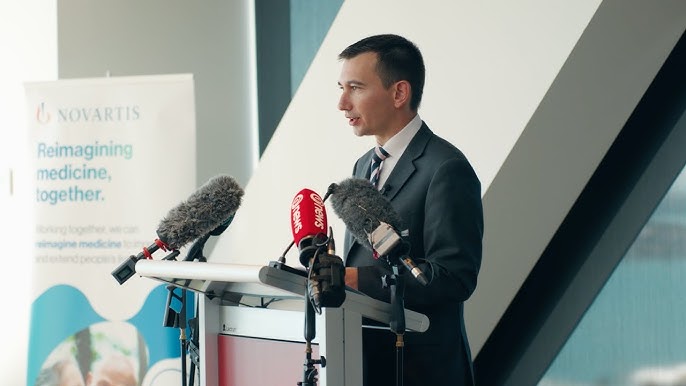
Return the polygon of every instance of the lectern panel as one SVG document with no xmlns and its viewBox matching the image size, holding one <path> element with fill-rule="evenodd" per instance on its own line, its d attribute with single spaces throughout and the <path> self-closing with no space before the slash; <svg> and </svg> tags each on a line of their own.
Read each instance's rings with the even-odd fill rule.
<svg viewBox="0 0 686 386">
<path fill-rule="evenodd" d="M 301 342 L 296 342 L 273 340 L 258 338 L 227 335 L 218 335 L 218 386 L 272 385 L 294 385 L 303 380 L 303 365 L 305 357 L 305 344 Z M 318 345 L 312 345 L 313 356 L 319 358 Z"/>
</svg>

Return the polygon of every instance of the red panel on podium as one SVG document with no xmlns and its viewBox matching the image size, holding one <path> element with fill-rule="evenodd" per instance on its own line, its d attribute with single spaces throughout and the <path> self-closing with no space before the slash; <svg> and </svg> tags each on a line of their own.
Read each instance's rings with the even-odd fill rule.
<svg viewBox="0 0 686 386">
<path fill-rule="evenodd" d="M 218 335 L 218 386 L 272 385 L 295 385 L 302 380 L 303 376 L 305 356 L 305 344 L 301 342 L 293 342 L 250 337 L 243 337 L 227 335 Z M 314 358 L 319 358 L 318 345 L 312 345 Z"/>
</svg>

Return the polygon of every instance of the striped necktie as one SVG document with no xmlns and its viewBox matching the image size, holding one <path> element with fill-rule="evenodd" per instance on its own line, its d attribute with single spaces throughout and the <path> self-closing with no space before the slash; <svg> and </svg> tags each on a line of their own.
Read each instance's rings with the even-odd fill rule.
<svg viewBox="0 0 686 386">
<path fill-rule="evenodd" d="M 374 187 L 377 187 L 379 180 L 381 167 L 382 163 L 389 155 L 389 153 L 385 151 L 381 146 L 376 146 L 372 155 L 371 170 L 370 177 L 370 181 Z"/>
</svg>

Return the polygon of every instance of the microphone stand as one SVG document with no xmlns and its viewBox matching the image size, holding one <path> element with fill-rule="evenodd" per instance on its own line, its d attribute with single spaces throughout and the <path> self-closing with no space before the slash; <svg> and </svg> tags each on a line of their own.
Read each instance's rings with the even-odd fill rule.
<svg viewBox="0 0 686 386">
<path fill-rule="evenodd" d="M 391 305 L 391 316 L 389 325 L 392 332 L 396 333 L 396 386 L 403 386 L 404 342 L 404 335 L 406 327 L 405 323 L 404 302 L 405 279 L 399 272 L 400 269 L 398 257 L 387 257 L 393 273 L 390 276 L 386 275 L 382 278 L 384 287 L 390 287 Z"/>
<path fill-rule="evenodd" d="M 308 287 L 306 291 L 305 304 L 304 337 L 306 343 L 304 368 L 303 377 L 303 381 L 296 384 L 299 386 L 316 386 L 318 372 L 315 365 L 319 363 L 322 367 L 326 367 L 326 359 L 322 355 L 319 360 L 312 359 L 312 341 L 316 335 L 316 325 L 315 312 L 321 313 L 321 308 L 319 303 L 315 309 L 315 300 L 312 291 L 309 289 L 312 284 L 310 277 L 316 268 L 318 257 L 329 240 L 333 240 L 331 235 L 327 240 L 324 240 L 320 243 L 314 242 L 318 247 L 310 260 L 308 268 Z"/>
<path fill-rule="evenodd" d="M 304 335 L 306 342 L 306 357 L 304 367 L 303 381 L 297 384 L 301 386 L 315 386 L 317 381 L 317 371 L 314 365 L 319 363 L 322 367 L 326 367 L 326 358 L 321 355 L 319 360 L 313 360 L 311 342 L 315 336 L 315 312 L 321 314 L 322 307 L 339 307 L 345 299 L 344 284 L 344 270 L 337 263 L 336 259 L 340 260 L 335 254 L 335 244 L 331 227 L 329 227 L 329 236 L 320 242 L 316 241 L 314 243 L 317 247 L 309 262 L 305 303 L 305 316 Z M 344 291 L 341 293 L 337 290 Z"/>
<path fill-rule="evenodd" d="M 197 367 L 199 371 L 200 362 L 199 351 L 199 327 L 198 320 L 199 304 L 197 301 L 195 305 L 195 317 L 188 321 L 191 334 L 190 335 L 190 339 L 187 343 L 187 350 L 189 354 L 191 360 L 191 364 L 189 376 L 189 385 L 193 386 L 195 378 L 195 371 Z"/>
<path fill-rule="evenodd" d="M 302 382 L 298 382 L 297 385 L 302 386 L 316 386 L 318 371 L 314 365 L 319 364 L 324 368 L 326 365 L 326 361 L 324 357 L 322 357 L 318 360 L 312 359 L 312 348 L 311 341 L 316 337 L 315 324 L 315 310 L 310 298 L 305 298 L 305 313 L 304 336 L 306 342 L 304 370 Z"/>
<path fill-rule="evenodd" d="M 191 338 L 190 346 L 188 341 L 186 332 L 187 326 L 187 313 L 186 309 L 187 301 L 187 291 L 184 287 L 188 285 L 191 280 L 186 280 L 180 289 L 181 295 L 175 294 L 176 285 L 171 284 L 167 286 L 169 292 L 168 296 L 163 325 L 166 327 L 172 327 L 179 328 L 179 332 L 182 380 L 182 386 L 193 386 L 195 375 L 195 367 L 197 364 L 199 370 L 198 343 L 197 331 L 193 331 L 193 325 L 197 329 L 197 316 L 198 309 L 196 303 L 195 318 L 191 319 Z M 207 261 L 203 253 L 203 248 L 209 237 L 216 233 L 217 229 L 196 240 L 191 247 L 183 261 L 194 261 L 205 262 Z M 190 377 L 187 377 L 186 366 L 186 353 L 191 346 L 195 355 L 191 355 L 191 362 Z M 172 298 L 177 299 L 180 303 L 180 309 L 177 313 L 171 306 Z M 175 251 L 162 260 L 175 260 L 180 252 Z"/>
<path fill-rule="evenodd" d="M 186 365 L 185 355 L 186 347 L 186 329 L 187 325 L 186 320 L 186 307 L 187 293 L 185 289 L 181 288 L 181 293 L 179 296 L 174 292 L 176 287 L 171 284 L 167 286 L 168 291 L 167 306 L 164 317 L 164 327 L 170 327 L 179 328 L 180 338 L 180 345 L 182 373 L 182 386 L 187 386 L 185 373 Z M 179 301 L 181 305 L 178 312 L 171 307 L 172 299 L 175 299 Z"/>
<path fill-rule="evenodd" d="M 383 255 L 392 269 L 392 274 L 382 276 L 382 284 L 384 288 L 390 287 L 391 309 L 390 328 L 396 335 L 396 386 L 403 386 L 404 342 L 404 334 L 406 329 L 404 307 L 405 277 L 400 274 L 401 265 L 416 278 L 420 284 L 426 286 L 428 281 L 423 273 L 406 253 L 410 251 L 409 244 L 398 237 L 398 239 L 393 246 L 386 248 Z M 397 235 L 394 231 L 389 233 L 389 227 L 382 223 L 375 232 L 381 228 L 382 236 L 378 241 L 383 246 L 382 242 L 392 236 Z M 373 248 L 374 255 L 378 257 L 378 251 Z M 370 237 L 370 244 L 375 245 L 372 241 Z"/>
</svg>

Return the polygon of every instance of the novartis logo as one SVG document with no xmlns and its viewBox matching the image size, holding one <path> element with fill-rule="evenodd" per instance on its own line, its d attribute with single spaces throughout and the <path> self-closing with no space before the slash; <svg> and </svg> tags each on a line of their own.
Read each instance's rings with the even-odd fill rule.
<svg viewBox="0 0 686 386">
<path fill-rule="evenodd" d="M 51 120 L 51 116 L 50 112 L 46 110 L 45 104 L 46 103 L 42 102 L 37 106 L 36 111 L 36 121 L 41 124 L 46 124 L 50 122 Z"/>
<path fill-rule="evenodd" d="M 57 120 L 61 123 L 80 123 L 84 122 L 91 123 L 116 122 L 135 121 L 141 118 L 140 106 L 136 105 L 114 105 L 110 106 L 82 106 L 60 107 L 57 110 Z"/>
<path fill-rule="evenodd" d="M 41 124 L 47 124 L 53 120 L 54 115 L 58 122 L 63 124 L 66 123 L 72 124 L 81 123 L 98 123 L 135 121 L 141 119 L 141 111 L 140 106 L 136 105 L 87 106 L 72 106 L 60 107 L 52 110 L 47 107 L 45 102 L 41 102 L 36 109 L 36 120 Z"/>
</svg>

